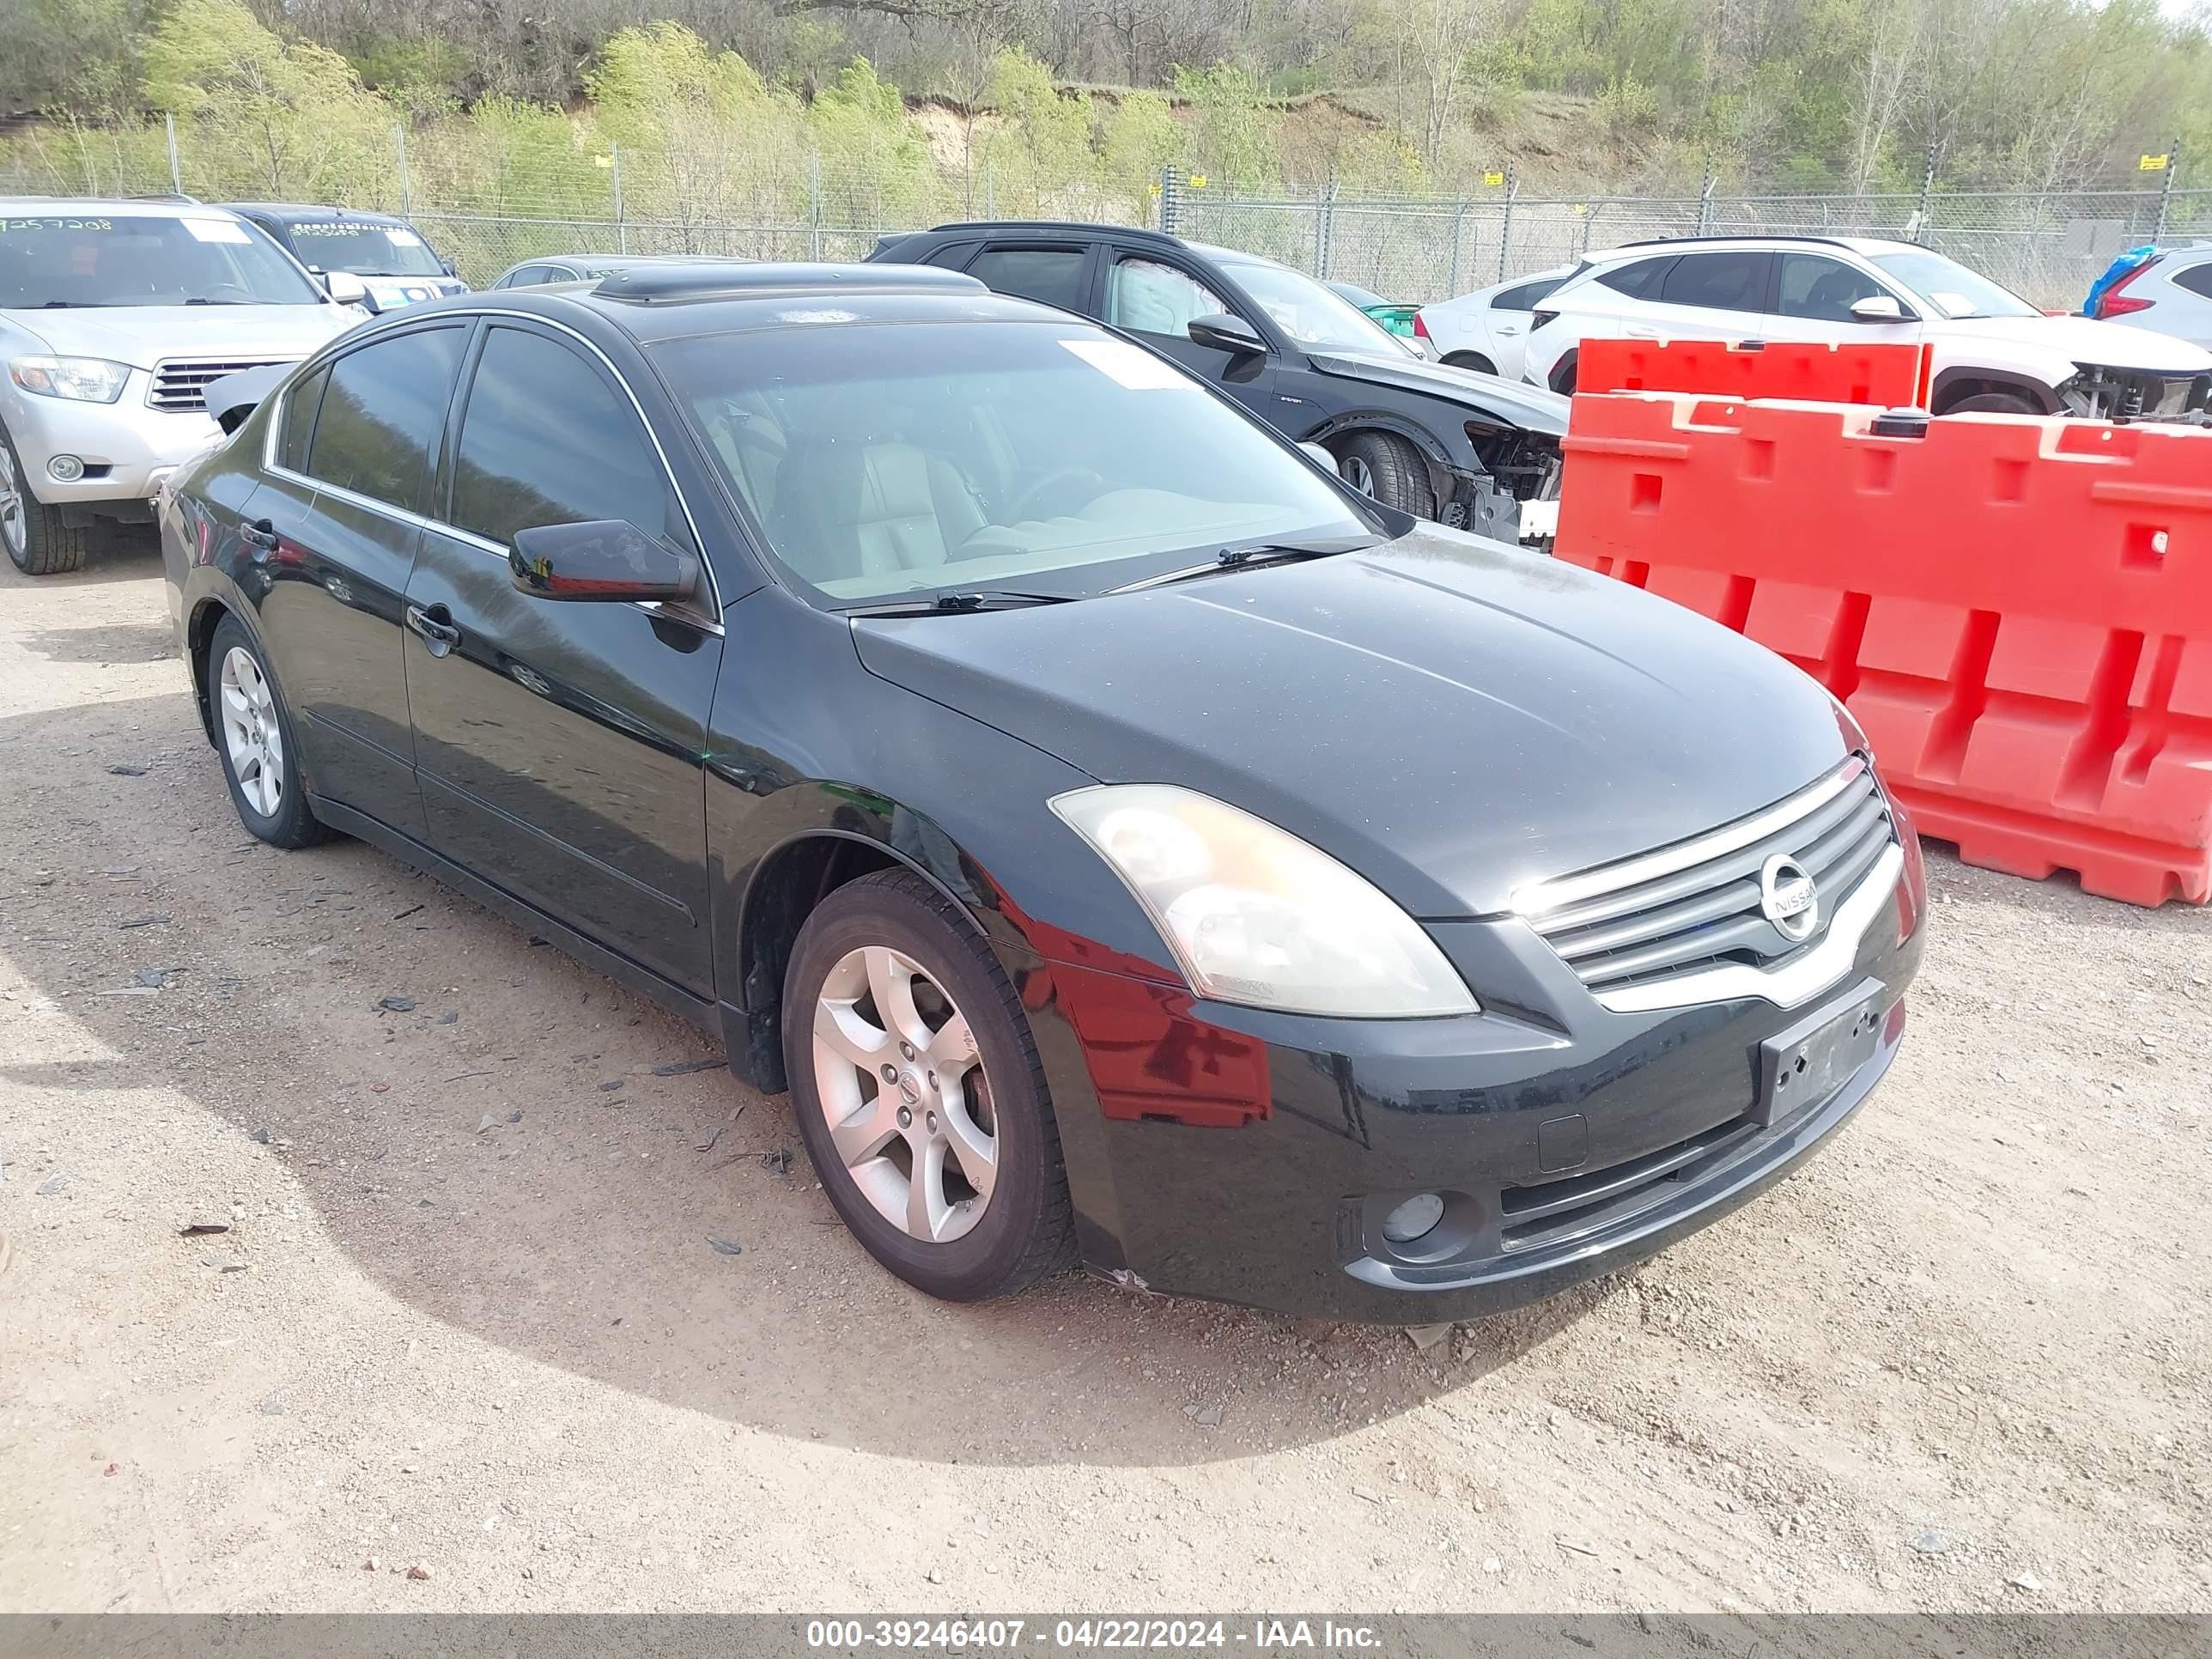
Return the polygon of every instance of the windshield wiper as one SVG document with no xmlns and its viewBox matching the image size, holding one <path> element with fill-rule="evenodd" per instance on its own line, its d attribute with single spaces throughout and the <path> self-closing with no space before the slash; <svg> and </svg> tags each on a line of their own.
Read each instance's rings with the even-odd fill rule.
<svg viewBox="0 0 2212 1659">
<path fill-rule="evenodd" d="M 1262 564 L 1297 562 L 1361 550 L 1374 544 L 1372 541 L 1312 543 L 1264 542 L 1223 546 L 1208 562 L 1179 568 L 1109 589 L 1109 594 L 1127 592 Z"/>
<path fill-rule="evenodd" d="M 182 302 L 187 306 L 234 306 L 258 304 L 262 302 L 252 301 L 191 297 Z"/>
<path fill-rule="evenodd" d="M 842 609 L 841 614 L 856 617 L 875 617 L 959 614 L 1071 602 L 1079 596 L 1000 589 L 942 593 L 927 600 L 895 601 Z"/>
<path fill-rule="evenodd" d="M 55 308 L 106 308 L 112 303 L 63 299 L 52 299 L 42 303 L 39 308 L 44 309 Z"/>
</svg>

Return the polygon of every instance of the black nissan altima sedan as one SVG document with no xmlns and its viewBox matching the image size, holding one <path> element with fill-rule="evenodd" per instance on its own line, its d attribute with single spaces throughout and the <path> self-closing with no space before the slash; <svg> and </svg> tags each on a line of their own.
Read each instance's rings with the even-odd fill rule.
<svg viewBox="0 0 2212 1659">
<path fill-rule="evenodd" d="M 293 368 L 167 495 L 161 520 L 178 644 L 238 811 L 254 835 L 292 848 L 342 832 L 426 870 L 720 1036 L 740 1078 L 785 1091 L 828 1198 L 870 1253 L 926 1291 L 965 1300 L 1012 1291 L 1074 1260 L 1125 1285 L 1340 1318 L 1414 1323 L 1480 1315 L 1634 1261 L 1741 1204 L 1808 1155 L 1863 1103 L 1897 1051 L 1926 897 L 1917 842 L 1847 713 L 1808 678 L 1735 634 L 1625 585 L 1400 514 L 1352 493 L 1282 436 L 1124 336 L 943 271 L 764 265 L 637 270 L 583 286 L 436 301 L 361 326 Z"/>
</svg>

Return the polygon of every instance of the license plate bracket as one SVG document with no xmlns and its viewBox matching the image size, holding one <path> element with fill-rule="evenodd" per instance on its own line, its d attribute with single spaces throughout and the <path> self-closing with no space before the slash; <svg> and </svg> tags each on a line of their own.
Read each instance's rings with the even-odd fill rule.
<svg viewBox="0 0 2212 1659">
<path fill-rule="evenodd" d="M 1840 1000 L 1831 1001 L 1759 1045 L 1759 1091 L 1752 1116 L 1761 1127 L 1769 1127 L 1827 1098 L 1876 1053 L 1892 994 L 1881 981 L 1869 980 Z"/>
</svg>

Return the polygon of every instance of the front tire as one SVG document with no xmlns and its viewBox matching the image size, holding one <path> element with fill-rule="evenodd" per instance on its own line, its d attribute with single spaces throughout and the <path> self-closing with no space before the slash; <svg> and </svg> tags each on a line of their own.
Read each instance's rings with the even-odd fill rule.
<svg viewBox="0 0 2212 1659">
<path fill-rule="evenodd" d="M 1013 1293 L 1074 1261 L 1072 1206 L 1043 1070 L 1014 989 L 963 914 L 919 877 L 903 869 L 870 874 L 835 890 L 815 909 L 800 933 L 786 975 L 781 1033 L 793 1112 L 811 1163 L 839 1216 L 879 1263 L 921 1290 L 947 1301 L 975 1302 Z"/>
<path fill-rule="evenodd" d="M 1351 434 L 1334 446 L 1341 478 L 1346 484 L 1386 506 L 1431 521 L 1438 518 L 1435 495 L 1430 483 L 1426 465 L 1416 447 L 1396 434 L 1363 430 Z"/>
<path fill-rule="evenodd" d="M 1492 362 L 1482 354 L 1472 352 L 1455 352 L 1442 359 L 1445 365 L 1496 376 L 1498 371 Z"/>
<path fill-rule="evenodd" d="M 39 502 L 33 492 L 10 437 L 0 428 L 0 538 L 16 568 L 31 575 L 64 574 L 81 568 L 86 557 L 88 531 L 65 525 L 60 508 Z"/>
<path fill-rule="evenodd" d="M 274 678 L 258 645 L 236 617 L 226 616 L 215 630 L 209 654 L 209 690 L 218 751 L 235 809 L 247 830 L 264 842 L 285 848 L 302 848 L 326 839 L 330 832 L 313 814 L 303 787 L 293 725 Z"/>
<path fill-rule="evenodd" d="M 2039 416 L 2043 410 L 2025 395 L 2008 392 L 1988 392 L 1968 397 L 1951 405 L 1943 411 L 1946 415 L 1978 412 L 1988 412 Z"/>
</svg>

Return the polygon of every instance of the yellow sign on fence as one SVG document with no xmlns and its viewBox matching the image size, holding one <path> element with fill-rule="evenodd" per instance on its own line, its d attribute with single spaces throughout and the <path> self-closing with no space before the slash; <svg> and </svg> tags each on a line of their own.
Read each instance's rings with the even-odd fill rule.
<svg viewBox="0 0 2212 1659">
<path fill-rule="evenodd" d="M 2170 154 L 2144 154 L 2140 156 L 2138 166 L 2141 171 L 2163 171 L 2168 167 L 2170 158 Z"/>
<path fill-rule="evenodd" d="M 1505 173 L 1501 170 L 1493 169 L 1486 171 L 1482 176 L 1482 183 L 1487 186 L 1502 186 L 1505 181 Z"/>
<path fill-rule="evenodd" d="M 1202 189 L 1208 185 L 1208 176 L 1203 173 L 1194 173 L 1189 175 L 1188 181 L 1189 186 L 1193 188 Z"/>
</svg>

